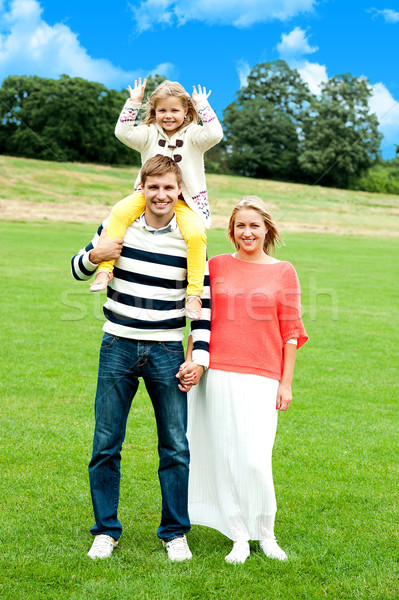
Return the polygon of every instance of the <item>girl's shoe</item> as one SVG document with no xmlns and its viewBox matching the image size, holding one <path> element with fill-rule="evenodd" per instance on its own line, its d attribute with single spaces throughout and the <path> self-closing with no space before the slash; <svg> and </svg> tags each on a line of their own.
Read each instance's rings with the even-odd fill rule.
<svg viewBox="0 0 399 600">
<path fill-rule="evenodd" d="M 185 316 L 191 320 L 199 320 L 201 317 L 201 310 L 202 302 L 199 296 L 188 295 L 186 301 L 186 307 Z"/>
<path fill-rule="evenodd" d="M 233 564 L 243 564 L 250 555 L 250 549 L 248 541 L 238 541 L 233 543 L 233 548 L 229 554 L 225 558 L 226 562 Z"/>
<path fill-rule="evenodd" d="M 101 291 L 106 289 L 108 284 L 113 278 L 113 274 L 109 272 L 105 271 L 98 271 L 96 275 L 95 280 L 90 286 L 90 291 L 92 292 L 96 292 Z"/>
</svg>

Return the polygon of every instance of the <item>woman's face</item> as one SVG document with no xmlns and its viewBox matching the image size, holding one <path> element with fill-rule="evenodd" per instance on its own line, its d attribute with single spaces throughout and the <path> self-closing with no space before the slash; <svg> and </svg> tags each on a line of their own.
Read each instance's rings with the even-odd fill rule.
<svg viewBox="0 0 399 600">
<path fill-rule="evenodd" d="M 234 225 L 234 239 L 240 250 L 249 253 L 263 251 L 264 240 L 268 230 L 265 225 L 263 218 L 256 210 L 248 208 L 243 208 L 236 213 Z"/>
</svg>

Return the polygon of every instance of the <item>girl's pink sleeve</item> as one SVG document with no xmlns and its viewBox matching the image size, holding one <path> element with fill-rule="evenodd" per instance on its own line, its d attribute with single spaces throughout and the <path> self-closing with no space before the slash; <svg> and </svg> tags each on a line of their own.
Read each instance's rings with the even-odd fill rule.
<svg viewBox="0 0 399 600">
<path fill-rule="evenodd" d="M 147 125 L 142 125 L 138 124 L 137 117 L 142 104 L 134 102 L 128 99 L 125 104 L 119 116 L 115 129 L 115 136 L 124 144 L 140 152 L 142 152 L 148 142 L 150 129 Z"/>
<path fill-rule="evenodd" d="M 223 137 L 223 129 L 215 113 L 206 100 L 197 105 L 196 109 L 202 121 L 203 125 L 201 126 L 197 125 L 192 128 L 193 142 L 197 145 L 201 152 L 204 152 L 220 142 Z"/>
</svg>

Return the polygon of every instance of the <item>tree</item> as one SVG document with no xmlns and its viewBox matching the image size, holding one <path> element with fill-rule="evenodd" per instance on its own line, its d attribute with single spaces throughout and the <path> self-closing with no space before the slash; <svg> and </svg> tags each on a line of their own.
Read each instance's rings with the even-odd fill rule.
<svg viewBox="0 0 399 600">
<path fill-rule="evenodd" d="M 289 68 L 285 61 L 278 61 L 256 65 L 249 75 L 247 85 L 239 90 L 236 100 L 224 110 L 224 126 L 229 167 L 235 172 L 248 176 L 299 180 L 301 176 L 297 161 L 303 118 L 313 96 L 297 71 Z"/>
<path fill-rule="evenodd" d="M 147 78 L 147 82 L 143 101 L 144 103 L 148 100 L 151 95 L 155 90 L 162 82 L 166 80 L 166 77 L 161 75 L 155 74 L 156 75 L 151 75 Z"/>
<path fill-rule="evenodd" d="M 366 78 L 355 78 L 350 73 L 333 77 L 323 85 L 320 97 L 314 97 L 308 114 L 303 123 L 303 135 L 299 163 L 303 171 L 312 182 L 339 187 L 347 187 L 350 181 L 357 177 L 378 159 L 382 135 L 378 131 L 378 121 L 376 115 L 370 113 L 368 101 L 371 94 L 371 89 Z"/>
<path fill-rule="evenodd" d="M 140 164 L 140 155 L 117 140 L 114 134 L 115 125 L 119 114 L 128 95 L 128 90 L 117 91 L 107 89 L 103 84 L 63 75 L 57 80 L 38 77 L 10 76 L 4 80 L 0 92 L 0 153 L 50 160 L 67 161 L 86 161 L 110 164 Z M 165 77 L 158 75 L 148 77 L 146 92 L 147 98 Z"/>
<path fill-rule="evenodd" d="M 124 164 L 140 164 L 139 155 L 119 142 L 114 135 L 115 124 L 126 97 L 126 93 L 109 90 L 101 84 L 63 75 L 57 80 L 35 77 L 25 77 L 11 76 L 4 80 L 0 92 L 0 105 L 2 112 L 0 124 L 0 152 L 9 154 L 49 160 L 94 162 Z"/>
</svg>

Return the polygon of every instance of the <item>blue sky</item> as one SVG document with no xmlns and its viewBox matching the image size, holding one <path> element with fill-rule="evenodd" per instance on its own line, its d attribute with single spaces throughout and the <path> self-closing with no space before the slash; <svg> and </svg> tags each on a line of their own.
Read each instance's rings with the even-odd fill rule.
<svg viewBox="0 0 399 600">
<path fill-rule="evenodd" d="M 191 0 L 68 0 L 64 2 L 53 0 L 0 0 L 0 81 L 11 74 L 57 77 L 63 73 L 102 82 L 109 87 L 120 90 L 133 82 L 135 77 L 158 73 L 179 81 L 191 92 L 193 84 L 201 83 L 213 91 L 210 100 L 220 117 L 255 64 L 284 58 L 290 66 L 297 68 L 316 94 L 320 83 L 335 75 L 346 72 L 369 78 L 373 91 L 371 108 L 379 118 L 381 131 L 384 135 L 382 149 L 384 158 L 393 158 L 399 139 L 399 71 L 397 61 L 397 41 L 399 37 L 399 8 L 397 0 L 352 0 Z"/>
</svg>

